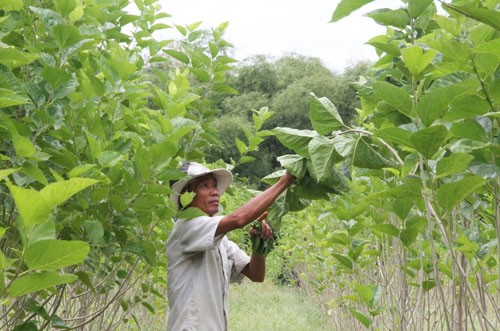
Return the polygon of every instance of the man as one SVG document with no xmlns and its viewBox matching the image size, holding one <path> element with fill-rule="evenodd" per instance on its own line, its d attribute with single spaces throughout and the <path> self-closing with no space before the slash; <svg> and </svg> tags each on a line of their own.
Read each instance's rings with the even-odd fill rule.
<svg viewBox="0 0 500 331">
<path fill-rule="evenodd" d="M 231 213 L 225 216 L 215 216 L 219 210 L 219 198 L 232 182 L 232 175 L 228 170 L 222 169 L 210 170 L 200 164 L 192 162 L 183 166 L 181 170 L 187 174 L 187 178 L 172 184 L 170 197 L 177 205 L 178 209 L 190 207 L 198 208 L 206 214 L 189 220 L 177 219 L 167 242 L 169 315 L 167 322 L 167 330 L 172 331 L 192 330 L 211 331 L 220 331 L 227 330 L 227 293 L 230 281 L 239 281 L 245 276 L 253 281 L 262 282 L 265 276 L 265 257 L 255 253 L 249 256 L 224 235 L 229 232 L 243 227 L 255 220 L 262 223 L 261 237 L 265 240 L 270 239 L 273 235 L 271 227 L 266 223 L 267 210 L 277 197 L 292 184 L 294 177 L 287 172 L 279 181 Z M 188 206 L 182 206 L 179 197 L 183 192 L 194 192 L 194 197 Z"/>
</svg>

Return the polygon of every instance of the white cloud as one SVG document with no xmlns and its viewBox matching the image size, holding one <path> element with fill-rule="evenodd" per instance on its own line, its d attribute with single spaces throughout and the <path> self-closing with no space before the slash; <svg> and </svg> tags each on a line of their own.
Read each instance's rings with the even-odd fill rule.
<svg viewBox="0 0 500 331">
<path fill-rule="evenodd" d="M 363 60 L 376 60 L 376 54 L 373 48 L 365 43 L 371 38 L 379 34 L 383 34 L 385 29 L 363 15 L 369 11 L 382 6 L 393 8 L 401 6 L 403 2 L 395 0 L 376 1 L 336 23 L 329 23 L 332 14 L 339 1 L 311 0 L 257 0 L 249 1 L 227 0 L 160 0 L 162 10 L 172 15 L 169 21 L 179 24 L 188 24 L 203 20 L 203 26 L 207 28 L 216 26 L 221 23 L 229 21 L 229 26 L 226 31 L 225 38 L 235 46 L 235 57 L 239 60 L 252 55 L 261 54 L 279 56 L 289 53 L 295 53 L 319 58 L 331 69 L 341 71 L 350 64 Z"/>
</svg>

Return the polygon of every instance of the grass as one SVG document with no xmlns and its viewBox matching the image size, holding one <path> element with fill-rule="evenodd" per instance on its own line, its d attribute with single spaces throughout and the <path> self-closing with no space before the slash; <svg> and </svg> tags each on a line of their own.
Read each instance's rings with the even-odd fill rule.
<svg viewBox="0 0 500 331">
<path fill-rule="evenodd" d="M 291 287 L 274 285 L 270 280 L 263 283 L 253 283 L 249 281 L 245 281 L 241 284 L 231 285 L 229 293 L 229 322 L 228 329 L 231 331 L 253 331 L 257 330 L 270 331 L 308 331 L 331 330 L 334 328 L 326 315 L 313 303 L 308 301 L 305 295 L 301 294 L 298 290 Z"/>
</svg>

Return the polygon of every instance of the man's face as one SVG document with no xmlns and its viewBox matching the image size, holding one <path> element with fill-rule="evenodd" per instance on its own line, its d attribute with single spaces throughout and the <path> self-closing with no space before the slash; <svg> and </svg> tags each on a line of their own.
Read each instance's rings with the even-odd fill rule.
<svg viewBox="0 0 500 331">
<path fill-rule="evenodd" d="M 198 208 L 209 215 L 212 216 L 218 212 L 219 206 L 219 199 L 220 197 L 215 178 L 213 175 L 210 174 L 196 179 L 191 185 L 191 188 L 195 195 L 194 199 L 191 201 L 190 206 Z"/>
</svg>

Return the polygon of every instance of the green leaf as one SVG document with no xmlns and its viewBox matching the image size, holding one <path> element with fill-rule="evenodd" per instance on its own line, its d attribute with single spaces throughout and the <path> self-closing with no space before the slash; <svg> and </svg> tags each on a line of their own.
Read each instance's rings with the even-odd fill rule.
<svg viewBox="0 0 500 331">
<path fill-rule="evenodd" d="M 53 33 L 57 44 L 62 48 L 66 48 L 70 46 L 74 45 L 82 39 L 82 37 L 79 32 L 77 28 L 71 25 L 58 25 L 53 28 Z"/>
<path fill-rule="evenodd" d="M 405 228 L 401 232 L 399 237 L 403 244 L 407 247 L 411 245 L 411 244 L 417 240 L 418 234 L 422 233 L 425 229 L 427 224 L 427 220 L 422 217 L 410 217 L 405 223 Z"/>
<path fill-rule="evenodd" d="M 334 169 L 335 164 L 343 160 L 343 157 L 336 152 L 333 141 L 330 140 L 323 136 L 316 136 L 310 141 L 309 146 L 309 150 L 310 158 L 315 175 L 318 182 L 322 183 L 328 181 L 332 177 L 332 173 Z"/>
<path fill-rule="evenodd" d="M 17 155 L 20 156 L 28 158 L 32 157 L 35 153 L 36 151 L 35 147 L 29 138 L 21 135 L 13 134 L 12 137 L 12 141 Z"/>
<path fill-rule="evenodd" d="M 353 270 L 352 269 L 353 267 L 353 263 L 352 261 L 349 257 L 342 255 L 334 253 L 331 255 L 336 259 L 343 265 L 349 269 Z"/>
<path fill-rule="evenodd" d="M 0 64 L 4 64 L 6 66 L 10 69 L 14 69 L 21 66 L 27 65 L 42 57 L 38 54 L 34 53 L 23 52 L 16 49 L 12 47 L 2 47 L 0 50 Z"/>
<path fill-rule="evenodd" d="M 64 17 L 71 13 L 76 7 L 77 5 L 75 0 L 54 0 L 55 3 L 57 11 Z"/>
<path fill-rule="evenodd" d="M 48 204 L 44 199 L 40 198 L 40 194 L 36 190 L 19 187 L 8 183 L 7 184 L 16 204 L 16 206 L 21 217 L 21 221 L 26 225 L 31 225 L 43 223 L 47 220 L 49 216 L 50 208 Z"/>
<path fill-rule="evenodd" d="M 374 305 L 378 303 L 382 295 L 382 288 L 378 285 L 368 285 L 356 284 L 355 286 L 355 290 L 367 305 L 367 306 L 371 308 L 375 306 Z"/>
<path fill-rule="evenodd" d="M 0 108 L 4 108 L 23 104 L 27 104 L 31 101 L 24 96 L 18 94 L 14 91 L 2 88 L 0 88 Z"/>
<path fill-rule="evenodd" d="M 9 183 L 7 184 L 12 194 L 23 223 L 27 226 L 43 223 L 48 219 L 49 214 L 52 209 L 69 198 L 73 195 L 89 186 L 98 182 L 97 180 L 84 178 L 73 178 L 69 180 L 52 183 L 46 186 L 39 192 L 35 190 L 16 186 Z"/>
<path fill-rule="evenodd" d="M 212 89 L 216 92 L 227 94 L 234 95 L 238 94 L 238 91 L 227 84 L 225 83 L 215 83 L 212 85 Z"/>
<path fill-rule="evenodd" d="M 12 174 L 19 170 L 20 169 L 1 169 L 0 172 L 0 181 L 3 180 Z"/>
<path fill-rule="evenodd" d="M 489 103 L 483 98 L 477 95 L 462 95 L 455 98 L 449 106 L 449 108 L 444 114 L 443 119 L 448 121 L 452 121 L 474 117 L 484 115 L 489 111 L 490 107 Z M 443 98 L 443 93 L 437 93 L 436 96 L 437 102 L 439 102 L 439 94 Z M 443 106 L 446 107 L 446 102 Z"/>
<path fill-rule="evenodd" d="M 185 64 L 189 64 L 190 60 L 188 56 L 186 54 L 179 51 L 168 49 L 167 50 L 163 50 L 165 53 L 171 56 L 176 59 Z"/>
<path fill-rule="evenodd" d="M 343 18 L 349 15 L 356 10 L 367 4 L 372 2 L 374 0 L 341 0 L 339 4 L 337 6 L 331 18 L 330 22 L 332 23 L 338 21 Z"/>
<path fill-rule="evenodd" d="M 104 235 L 104 229 L 103 225 L 100 221 L 94 220 L 85 220 L 83 224 L 85 229 L 85 231 L 90 241 L 93 245 L 96 245 L 102 242 Z"/>
<path fill-rule="evenodd" d="M 46 289 L 56 286 L 56 285 L 72 283 L 78 279 L 77 275 L 69 274 L 61 274 L 55 271 L 49 270 L 35 273 L 30 273 L 15 279 L 11 284 L 7 291 L 9 295 L 9 297 L 14 298 L 23 295 Z"/>
<path fill-rule="evenodd" d="M 437 179 L 463 172 L 474 158 L 473 156 L 468 154 L 462 153 L 455 153 L 450 156 L 442 159 L 438 161 L 436 169 L 436 179 Z"/>
<path fill-rule="evenodd" d="M 385 82 L 376 82 L 373 86 L 375 92 L 377 96 L 386 102 L 400 112 L 405 115 L 410 116 L 412 109 L 412 100 L 409 94 L 403 89 L 392 84 Z"/>
<path fill-rule="evenodd" d="M 402 60 L 413 75 L 419 75 L 430 64 L 437 54 L 436 50 L 432 49 L 425 51 L 418 45 L 413 45 L 413 46 L 402 48 L 401 51 Z"/>
<path fill-rule="evenodd" d="M 400 48 L 390 41 L 387 36 L 383 35 L 379 35 L 371 39 L 366 43 L 386 53 L 395 57 L 399 57 L 401 55 Z"/>
<path fill-rule="evenodd" d="M 54 270 L 81 263 L 88 255 L 90 248 L 87 243 L 80 241 L 48 240 L 42 240 L 29 245 L 26 249 L 24 257 L 28 267 L 32 270 Z"/>
<path fill-rule="evenodd" d="M 76 177 L 65 181 L 61 181 L 52 183 L 44 187 L 40 192 L 40 198 L 46 201 L 50 209 L 51 209 L 64 202 L 75 194 L 85 189 L 86 188 L 99 182 L 98 180 L 87 178 L 82 178 Z"/>
<path fill-rule="evenodd" d="M 483 126 L 475 119 L 468 118 L 463 121 L 454 123 L 451 128 L 450 131 L 454 136 L 458 138 L 469 139 L 484 142 L 488 142 L 489 138 L 487 133 Z"/>
<path fill-rule="evenodd" d="M 443 86 L 433 89 L 422 96 L 417 105 L 417 113 L 424 125 L 429 126 L 440 117 L 445 116 L 449 106 L 459 95 L 475 88 L 465 83 L 464 84 L 460 83 L 447 85 L 448 83 L 447 79 L 442 79 Z M 474 110 L 469 110 L 470 112 Z"/>
<path fill-rule="evenodd" d="M 80 176 L 85 173 L 91 169 L 95 168 L 97 166 L 94 164 L 83 164 L 85 165 L 81 165 L 77 166 L 70 171 L 68 173 L 68 177 L 71 178 Z"/>
<path fill-rule="evenodd" d="M 368 316 L 358 311 L 353 308 L 349 308 L 349 311 L 353 317 L 354 317 L 360 322 L 367 328 L 371 328 L 370 327 L 372 323 L 372 319 Z"/>
<path fill-rule="evenodd" d="M 427 158 L 431 160 L 434 155 L 443 145 L 447 139 L 448 131 L 444 125 L 438 125 L 427 128 L 422 129 L 416 132 L 411 135 L 410 140 L 417 150 Z"/>
<path fill-rule="evenodd" d="M 379 169 L 390 166 L 391 163 L 379 153 L 371 143 L 370 138 L 363 136 L 358 139 L 353 155 L 353 165 L 360 168 Z"/>
<path fill-rule="evenodd" d="M 1 8 L 6 11 L 20 11 L 23 7 L 23 0 L 1 0 L 0 3 L 0 8 Z"/>
<path fill-rule="evenodd" d="M 388 142 L 395 143 L 401 145 L 405 147 L 414 147 L 410 139 L 412 132 L 401 128 L 395 127 L 388 127 L 379 130 L 374 133 L 375 137 L 381 138 Z"/>
<path fill-rule="evenodd" d="M 247 151 L 247 147 L 244 142 L 239 139 L 236 136 L 235 138 L 235 143 L 240 154 L 241 155 L 245 154 Z"/>
<path fill-rule="evenodd" d="M 418 199 L 422 197 L 422 183 L 420 179 L 414 177 L 410 177 L 405 180 L 405 182 L 400 185 L 392 187 L 388 190 L 379 194 L 385 197 L 389 197 L 397 199 L 409 198 L 410 199 Z"/>
<path fill-rule="evenodd" d="M 279 141 L 286 147 L 292 150 L 298 154 L 304 157 L 308 158 L 309 156 L 308 146 L 313 137 L 317 136 L 319 134 L 317 132 L 309 130 L 299 130 L 290 128 L 282 127 L 277 127 L 272 130 L 275 134 Z"/>
<path fill-rule="evenodd" d="M 62 84 L 71 80 L 72 79 L 72 75 L 64 70 L 59 68 L 46 67 L 41 73 L 41 75 L 51 86 L 54 89 L 61 85 Z"/>
<path fill-rule="evenodd" d="M 381 8 L 383 9 L 378 9 L 371 12 L 365 15 L 375 20 L 376 22 L 385 26 L 392 26 L 403 29 L 410 23 L 410 19 L 407 12 L 403 9 L 399 9 L 391 10 L 393 9 Z"/>
<path fill-rule="evenodd" d="M 320 134 L 324 135 L 329 134 L 333 131 L 338 130 L 344 127 L 343 121 L 335 106 L 328 98 L 324 97 L 319 98 L 312 94 L 310 105 L 310 113 L 309 115 L 312 127 Z"/>
<path fill-rule="evenodd" d="M 283 155 L 277 158 L 277 160 L 281 166 L 287 170 L 298 179 L 301 179 L 304 175 L 306 171 L 306 167 L 305 165 L 306 159 L 303 157 L 299 155 Z"/>
<path fill-rule="evenodd" d="M 458 204 L 462 201 L 468 196 L 479 188 L 483 186 L 486 181 L 482 177 L 476 176 L 470 176 L 460 180 L 444 184 L 438 189 L 437 194 L 437 199 L 441 207 L 449 211 Z"/>
<path fill-rule="evenodd" d="M 500 11 L 494 10 L 483 8 L 476 8 L 461 6 L 452 5 L 452 4 L 443 3 L 443 7 L 444 6 L 464 15 L 468 17 L 488 25 L 496 29 L 496 30 L 500 30 Z"/>
<path fill-rule="evenodd" d="M 178 211 L 176 215 L 176 219 L 182 220 L 184 221 L 188 221 L 194 218 L 208 215 L 198 208 L 191 207 L 189 208 Z"/>
<path fill-rule="evenodd" d="M 22 172 L 35 179 L 39 182 L 44 185 L 48 185 L 48 182 L 42 170 L 34 164 L 30 162 L 25 162 L 20 170 Z"/>
<path fill-rule="evenodd" d="M 408 3 L 408 11 L 410 15 L 412 18 L 416 18 L 420 16 L 424 11 L 425 9 L 435 2 L 432 0 L 410 0 Z"/>
<path fill-rule="evenodd" d="M 371 226 L 372 229 L 394 236 L 398 237 L 400 235 L 400 231 L 394 225 L 390 224 L 376 224 Z"/>
</svg>

